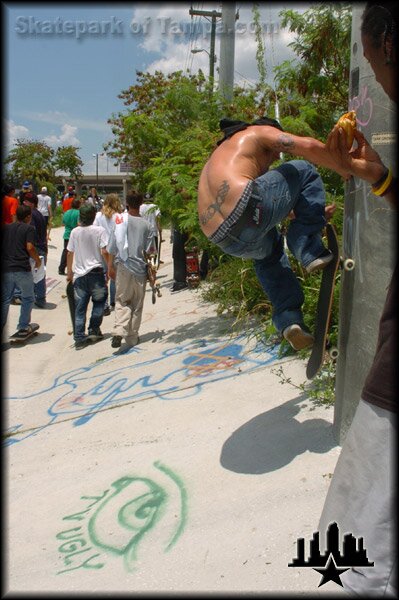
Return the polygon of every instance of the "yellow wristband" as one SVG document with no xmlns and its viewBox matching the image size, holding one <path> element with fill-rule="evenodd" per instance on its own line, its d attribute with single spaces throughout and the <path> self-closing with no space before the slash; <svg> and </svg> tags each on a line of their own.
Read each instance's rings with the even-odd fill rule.
<svg viewBox="0 0 399 600">
<path fill-rule="evenodd" d="M 375 195 L 380 196 L 382 196 L 387 189 L 391 183 L 393 178 L 392 171 L 389 167 L 389 169 L 387 175 L 385 179 L 380 186 L 376 189 L 372 186 L 372 191 Z"/>
</svg>

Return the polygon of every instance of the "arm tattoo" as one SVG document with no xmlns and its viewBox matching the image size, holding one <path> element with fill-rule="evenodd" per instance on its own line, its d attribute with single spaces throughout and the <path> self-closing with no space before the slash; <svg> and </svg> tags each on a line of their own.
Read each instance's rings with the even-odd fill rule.
<svg viewBox="0 0 399 600">
<path fill-rule="evenodd" d="M 273 145 L 273 150 L 282 152 L 286 151 L 290 152 L 291 151 L 295 144 L 295 143 L 291 136 L 287 134 L 281 134 L 278 139 Z"/>
<path fill-rule="evenodd" d="M 224 180 L 217 193 L 216 197 L 215 202 L 211 204 L 207 207 L 206 212 L 201 215 L 200 218 L 201 225 L 206 225 L 211 218 L 217 213 L 221 214 L 221 206 L 225 200 L 228 193 L 230 189 L 228 182 Z"/>
</svg>

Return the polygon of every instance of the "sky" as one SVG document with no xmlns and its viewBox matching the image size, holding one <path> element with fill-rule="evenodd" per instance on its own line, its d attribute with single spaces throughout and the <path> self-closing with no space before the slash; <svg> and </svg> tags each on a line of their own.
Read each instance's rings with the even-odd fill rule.
<svg viewBox="0 0 399 600">
<path fill-rule="evenodd" d="M 11 148 L 17 138 L 43 140 L 53 147 L 70 144 L 78 146 L 84 173 L 95 173 L 97 160 L 100 173 L 118 173 L 118 167 L 105 155 L 103 145 L 113 137 L 106 120 L 126 108 L 117 95 L 135 83 L 137 70 L 153 73 L 157 70 L 167 73 L 188 69 L 194 74 L 200 67 L 205 74 L 209 74 L 210 20 L 204 17 L 190 16 L 189 9 L 222 11 L 222 3 L 153 3 L 34 3 L 4 2 L 3 6 L 4 26 L 4 49 L 5 125 L 7 149 Z M 273 84 L 273 65 L 295 57 L 288 45 L 293 38 L 289 31 L 281 29 L 279 13 L 285 7 L 303 12 L 309 4 L 288 3 L 259 3 L 265 49 L 265 62 L 268 82 Z M 239 18 L 236 22 L 234 80 L 239 85 L 253 86 L 258 78 L 256 55 L 257 46 L 253 26 L 252 3 L 236 2 Z M 215 48 L 217 69 L 219 65 L 220 36 L 217 32 Z M 191 53 L 193 48 L 205 50 L 198 53 Z"/>
</svg>

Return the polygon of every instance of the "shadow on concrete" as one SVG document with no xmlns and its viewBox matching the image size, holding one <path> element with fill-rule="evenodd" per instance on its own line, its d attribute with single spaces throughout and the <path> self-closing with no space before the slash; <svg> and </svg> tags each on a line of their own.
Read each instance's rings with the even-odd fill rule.
<svg viewBox="0 0 399 600">
<path fill-rule="evenodd" d="M 149 332 L 145 334 L 139 336 L 140 342 L 140 344 L 147 342 L 151 342 L 154 343 L 158 341 L 163 340 L 165 336 L 165 330 L 158 330 L 154 332 Z"/>
<path fill-rule="evenodd" d="M 28 339 L 21 341 L 12 343 L 8 342 L 2 344 L 2 350 L 7 350 L 21 347 L 28 344 L 30 345 L 34 345 L 50 341 L 54 336 L 55 334 L 45 333 L 39 330 L 32 335 Z"/>
<path fill-rule="evenodd" d="M 57 308 L 57 304 L 49 302 L 46 302 L 46 304 L 44 308 L 41 308 L 35 305 L 34 304 L 33 309 L 44 313 L 45 311 L 50 310 L 55 310 L 53 309 Z"/>
<path fill-rule="evenodd" d="M 222 448 L 220 462 L 223 467 L 234 472 L 252 474 L 262 474 L 277 470 L 287 465 L 297 456 L 307 451 L 318 453 L 325 453 L 338 445 L 334 439 L 331 423 L 323 419 L 311 419 L 301 422 L 295 419 L 302 409 L 297 405 L 306 399 L 305 394 L 300 396 L 253 418 L 238 429 L 227 439 Z"/>
<path fill-rule="evenodd" d="M 188 340 L 205 339 L 209 341 L 215 340 L 220 337 L 233 333 L 232 328 L 232 321 L 220 316 L 212 316 L 180 325 L 171 330 L 164 332 L 163 339 L 169 342 L 177 343 L 181 343 Z M 239 331 L 237 331 L 236 334 L 239 335 Z"/>
</svg>

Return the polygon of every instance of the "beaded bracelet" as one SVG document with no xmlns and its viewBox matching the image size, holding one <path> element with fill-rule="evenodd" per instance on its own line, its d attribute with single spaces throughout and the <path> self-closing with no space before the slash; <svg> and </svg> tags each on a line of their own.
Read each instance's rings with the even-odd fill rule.
<svg viewBox="0 0 399 600">
<path fill-rule="evenodd" d="M 390 185 L 393 177 L 391 169 L 388 169 L 388 172 L 379 187 L 372 186 L 372 192 L 377 196 L 382 196 L 387 189 Z M 381 182 L 376 182 L 379 183 Z"/>
</svg>

